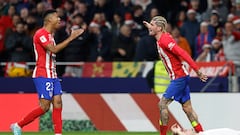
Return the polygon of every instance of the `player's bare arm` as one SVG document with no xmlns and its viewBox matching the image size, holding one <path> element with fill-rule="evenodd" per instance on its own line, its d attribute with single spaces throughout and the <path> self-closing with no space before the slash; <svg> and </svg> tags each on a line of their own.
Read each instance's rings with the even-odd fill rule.
<svg viewBox="0 0 240 135">
<path fill-rule="evenodd" d="M 48 50 L 52 52 L 53 53 L 57 53 L 68 45 L 72 40 L 76 38 L 84 32 L 84 29 L 75 29 L 77 30 L 72 30 L 72 31 L 70 35 L 67 39 L 60 43 L 55 46 L 51 44 L 47 45 L 46 48 Z"/>
</svg>

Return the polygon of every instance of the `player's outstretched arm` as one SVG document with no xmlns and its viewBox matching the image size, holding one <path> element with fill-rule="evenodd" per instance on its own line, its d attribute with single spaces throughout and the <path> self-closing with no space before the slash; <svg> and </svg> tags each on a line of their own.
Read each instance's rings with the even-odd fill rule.
<svg viewBox="0 0 240 135">
<path fill-rule="evenodd" d="M 143 21 L 144 26 L 148 28 L 150 28 L 151 24 L 146 21 Z"/>
<path fill-rule="evenodd" d="M 81 29 L 72 30 L 72 31 L 70 35 L 67 39 L 60 43 L 56 45 L 57 46 L 51 45 L 52 44 L 45 46 L 47 47 L 45 48 L 53 53 L 57 53 L 64 48 L 73 40 L 83 33 L 84 31 L 84 29 L 79 28 Z"/>
<path fill-rule="evenodd" d="M 190 55 L 187 54 L 186 51 L 185 51 L 177 45 L 175 45 L 172 49 L 171 51 L 177 55 L 178 56 L 179 56 L 185 60 L 193 69 L 196 73 L 200 79 L 201 81 L 206 82 L 208 78 L 207 75 L 203 74 L 199 69 L 199 68 L 192 58 L 191 59 Z"/>
</svg>

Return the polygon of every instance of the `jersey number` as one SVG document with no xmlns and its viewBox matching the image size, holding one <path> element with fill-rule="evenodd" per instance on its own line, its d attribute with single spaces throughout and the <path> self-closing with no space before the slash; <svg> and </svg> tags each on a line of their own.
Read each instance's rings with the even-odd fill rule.
<svg viewBox="0 0 240 135">
<path fill-rule="evenodd" d="M 53 91 L 53 82 L 46 82 L 46 90 L 49 91 Z"/>
</svg>

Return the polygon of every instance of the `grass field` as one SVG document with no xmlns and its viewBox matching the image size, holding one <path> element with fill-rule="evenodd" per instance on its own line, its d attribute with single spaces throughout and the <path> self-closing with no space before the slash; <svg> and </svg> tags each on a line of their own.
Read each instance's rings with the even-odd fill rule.
<svg viewBox="0 0 240 135">
<path fill-rule="evenodd" d="M 63 135 L 159 135 L 159 133 L 157 132 L 67 132 L 63 133 Z M 24 132 L 26 133 L 22 133 L 22 135 L 54 135 L 53 132 L 35 132 L 29 133 L 31 132 Z M 8 132 L 0 132 L 0 135 L 12 135 L 12 133 Z M 167 135 L 171 135 L 170 133 Z"/>
</svg>

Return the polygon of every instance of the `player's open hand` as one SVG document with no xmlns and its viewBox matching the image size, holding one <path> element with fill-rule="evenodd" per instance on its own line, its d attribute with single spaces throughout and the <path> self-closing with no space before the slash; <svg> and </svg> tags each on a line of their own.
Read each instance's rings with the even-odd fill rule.
<svg viewBox="0 0 240 135">
<path fill-rule="evenodd" d="M 196 72 L 201 81 L 206 82 L 208 78 L 207 75 L 206 75 L 199 71 Z"/>
<path fill-rule="evenodd" d="M 84 32 L 84 29 L 80 28 L 81 29 L 76 29 L 71 31 L 71 35 L 70 35 L 72 39 L 74 39 L 80 35 Z"/>
</svg>

